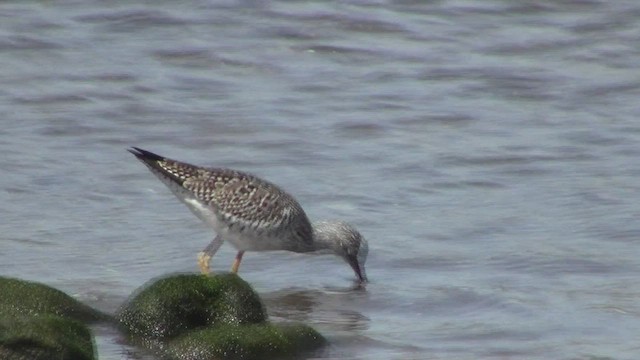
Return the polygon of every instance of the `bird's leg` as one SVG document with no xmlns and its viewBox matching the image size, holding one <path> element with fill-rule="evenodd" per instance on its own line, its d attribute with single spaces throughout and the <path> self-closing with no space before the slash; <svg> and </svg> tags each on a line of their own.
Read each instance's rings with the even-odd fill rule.
<svg viewBox="0 0 640 360">
<path fill-rule="evenodd" d="M 231 271 L 233 273 L 237 273 L 239 267 L 244 253 L 246 251 L 238 251 L 234 262 L 232 266 Z"/>
<path fill-rule="evenodd" d="M 223 240 L 218 234 L 202 251 L 198 253 L 198 265 L 202 274 L 209 274 L 210 270 L 209 264 L 212 256 L 216 253 L 222 244 Z"/>
</svg>

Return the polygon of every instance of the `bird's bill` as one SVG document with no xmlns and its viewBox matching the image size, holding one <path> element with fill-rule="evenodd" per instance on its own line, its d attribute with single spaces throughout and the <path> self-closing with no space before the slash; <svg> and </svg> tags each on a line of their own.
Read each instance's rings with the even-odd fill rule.
<svg viewBox="0 0 640 360">
<path fill-rule="evenodd" d="M 350 256 L 346 258 L 349 265 L 350 265 L 356 274 L 358 278 L 359 282 L 363 283 L 368 281 L 366 275 L 364 267 L 360 265 L 356 256 Z"/>
</svg>

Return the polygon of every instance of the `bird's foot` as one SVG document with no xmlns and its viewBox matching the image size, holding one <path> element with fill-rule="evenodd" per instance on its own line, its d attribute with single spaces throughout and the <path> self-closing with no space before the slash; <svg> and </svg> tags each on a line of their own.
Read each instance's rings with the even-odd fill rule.
<svg viewBox="0 0 640 360">
<path fill-rule="evenodd" d="M 198 255 L 198 265 L 202 274 L 208 275 L 210 272 L 210 268 L 209 264 L 212 257 L 204 252 L 200 252 Z"/>
</svg>

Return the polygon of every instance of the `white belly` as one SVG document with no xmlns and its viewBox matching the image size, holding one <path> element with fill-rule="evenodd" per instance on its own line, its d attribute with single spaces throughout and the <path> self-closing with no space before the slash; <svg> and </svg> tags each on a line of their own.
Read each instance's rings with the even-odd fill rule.
<svg viewBox="0 0 640 360">
<path fill-rule="evenodd" d="M 198 200 L 194 198 L 184 198 L 183 201 L 194 214 L 204 222 L 208 225 L 212 227 L 217 233 L 219 233 L 224 224 L 221 224 L 218 220 L 217 216 L 213 210 L 210 207 L 203 204 Z"/>
<path fill-rule="evenodd" d="M 223 240 L 227 241 L 233 245 L 236 249 L 246 251 L 256 251 L 279 250 L 283 250 L 283 237 L 275 237 L 267 233 L 257 231 L 249 226 L 244 227 L 241 231 L 235 228 L 231 228 L 225 223 L 220 220 L 215 212 L 209 207 L 203 204 L 195 198 L 185 198 L 183 200 L 193 213 L 204 222 L 213 228 L 217 235 L 221 236 Z"/>
</svg>

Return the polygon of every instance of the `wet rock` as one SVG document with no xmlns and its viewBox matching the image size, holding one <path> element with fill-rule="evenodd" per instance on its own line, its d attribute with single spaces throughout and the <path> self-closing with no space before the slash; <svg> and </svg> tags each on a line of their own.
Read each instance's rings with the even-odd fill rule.
<svg viewBox="0 0 640 360">
<path fill-rule="evenodd" d="M 42 359 L 79 360 L 85 360 L 95 359 L 92 335 L 86 325 L 81 322 L 107 319 L 105 315 L 81 303 L 62 292 L 45 285 L 11 278 L 0 278 L 0 359 L 15 360 L 38 360 Z"/>
<path fill-rule="evenodd" d="M 108 316 L 82 303 L 61 291 L 43 284 L 11 278 L 0 277 L 0 316 L 17 315 L 29 317 L 47 314 L 54 315 L 86 322 L 105 320 L 109 320 Z"/>
<path fill-rule="evenodd" d="M 183 274 L 157 280 L 146 286 L 124 305 L 116 315 L 123 329 L 132 336 L 153 340 L 165 340 L 195 329 L 219 325 L 239 325 L 265 322 L 267 316 L 263 305 L 259 297 L 247 283 L 234 274 L 224 274 L 212 276 Z"/>
<path fill-rule="evenodd" d="M 321 347 L 325 342 L 324 338 L 312 328 L 302 324 L 275 325 L 266 323 L 241 326 L 231 326 L 227 325 L 195 331 L 180 337 L 170 343 L 168 349 L 169 357 L 178 360 L 208 360 L 212 359 L 247 360 L 275 359 L 292 358 L 301 353 L 308 352 Z"/>
<path fill-rule="evenodd" d="M 155 351 L 165 358 L 184 360 L 215 359 L 263 359 L 287 357 L 316 349 L 326 342 L 324 338 L 309 326 L 297 324 L 272 324 L 268 322 L 266 312 L 260 298 L 247 283 L 234 274 L 221 274 L 209 276 L 188 274 L 173 276 L 154 281 L 142 288 L 120 309 L 116 315 L 123 329 L 135 342 Z"/>
<path fill-rule="evenodd" d="M 32 317 L 24 316 L 15 317 L 11 316 L 0 318 L 0 359 L 7 360 L 48 360 L 52 359 L 65 360 L 95 360 L 92 335 L 87 327 L 79 321 L 54 315 L 37 315 Z"/>
</svg>

